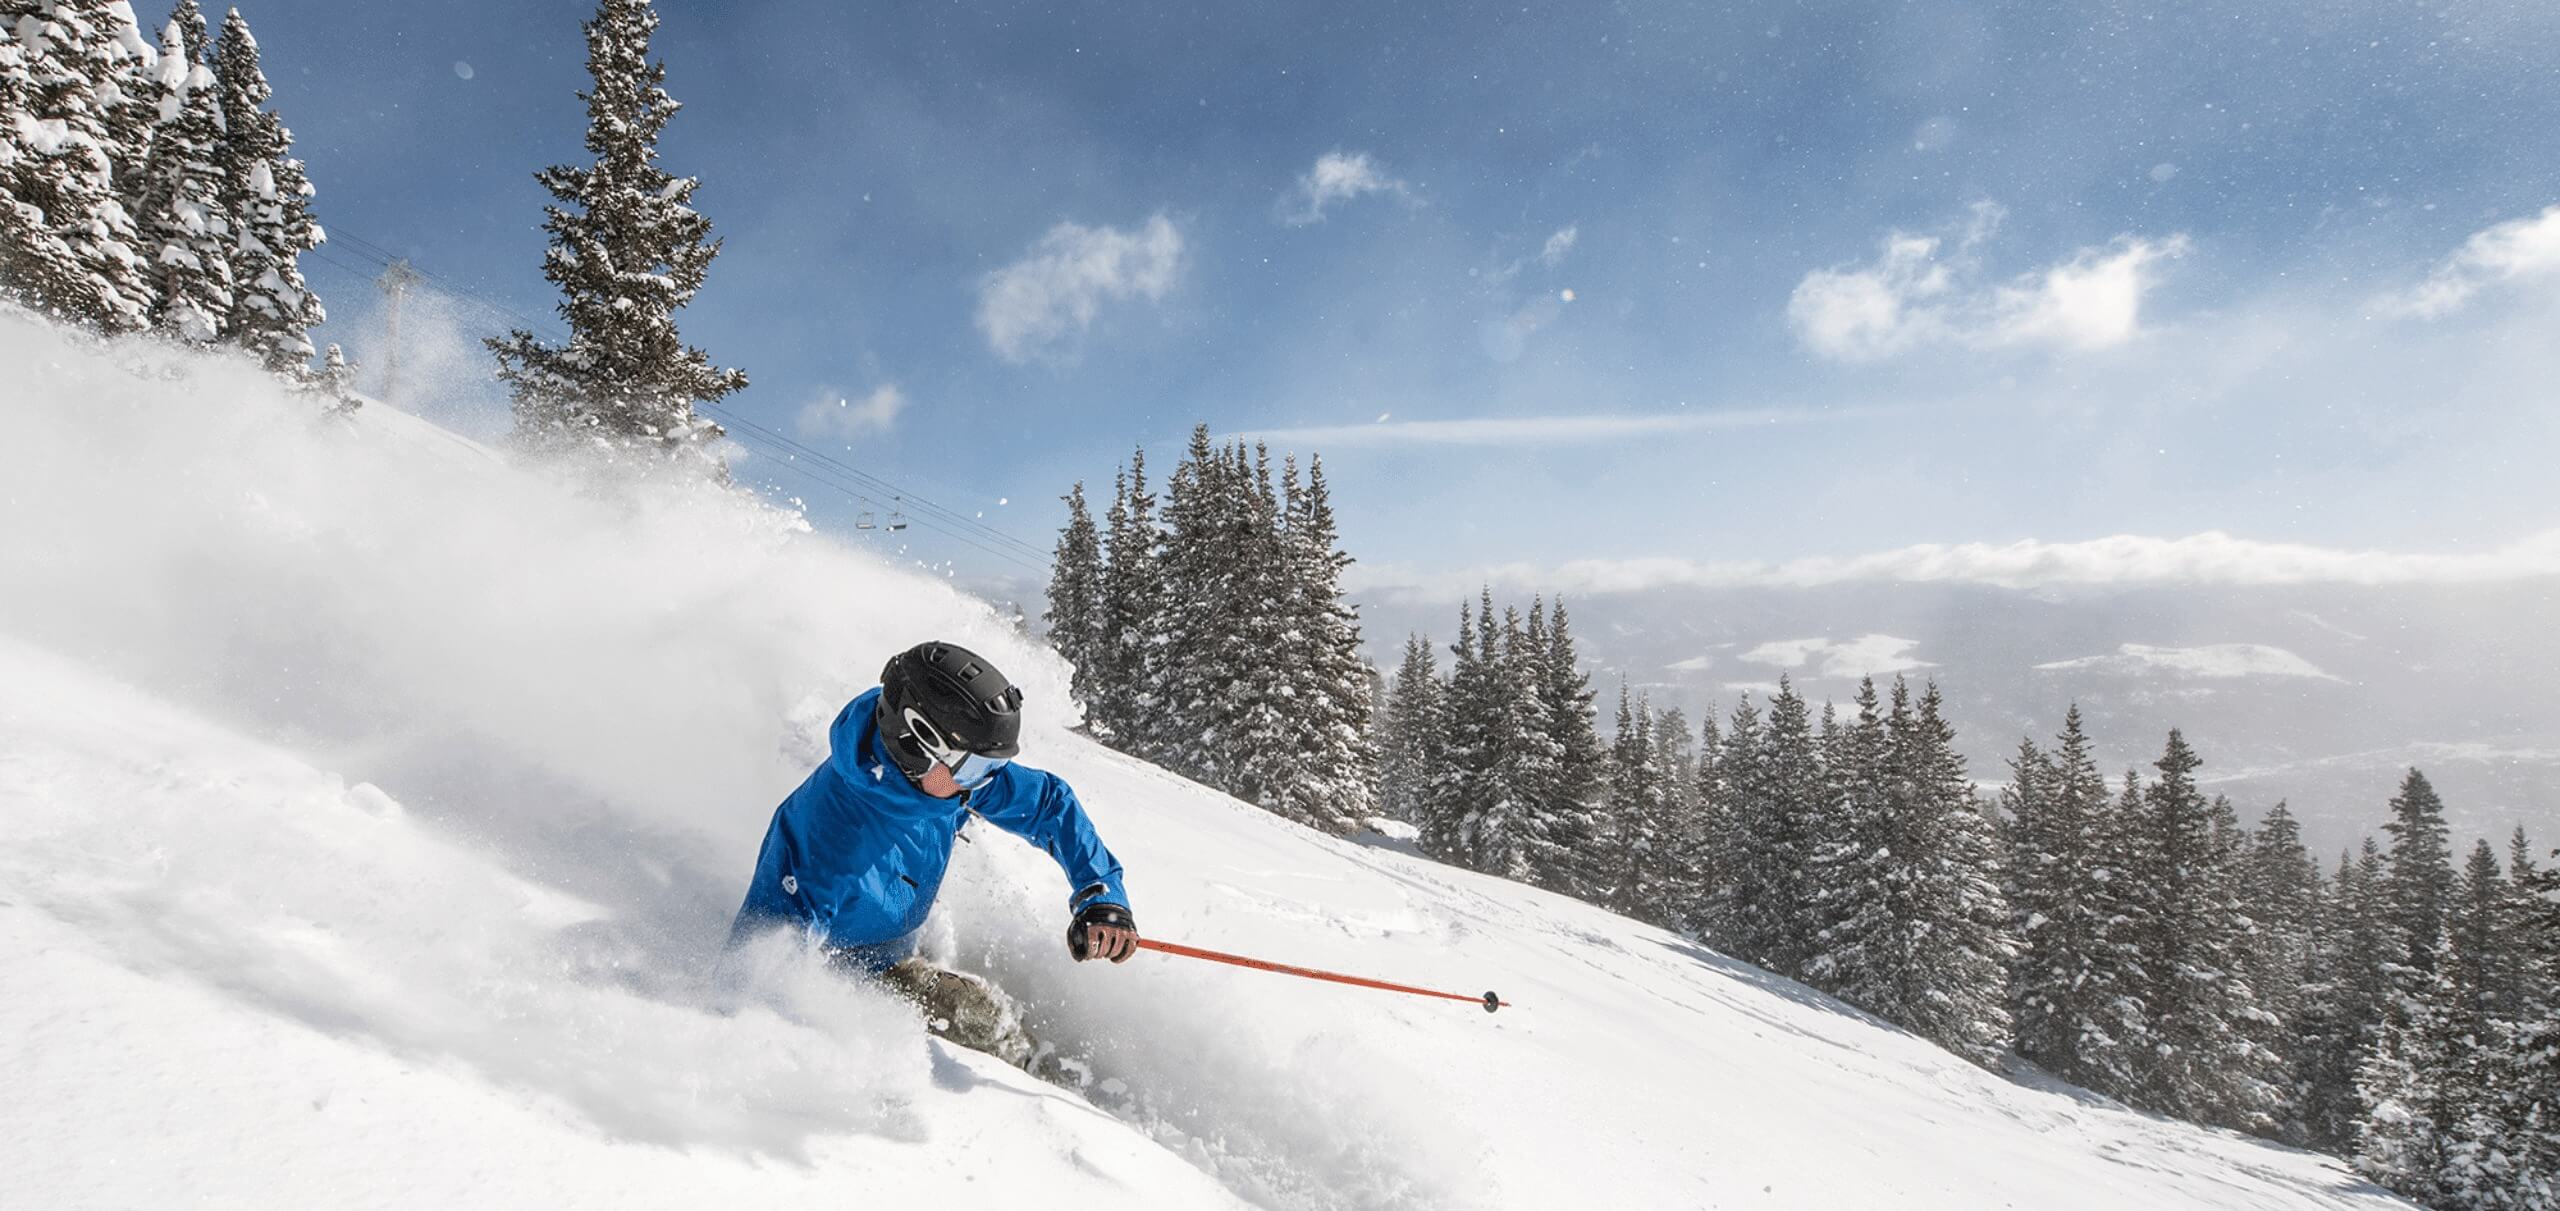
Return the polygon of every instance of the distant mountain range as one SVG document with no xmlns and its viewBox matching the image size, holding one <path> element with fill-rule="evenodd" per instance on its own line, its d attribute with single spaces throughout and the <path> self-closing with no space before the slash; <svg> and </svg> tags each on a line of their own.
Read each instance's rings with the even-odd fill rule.
<svg viewBox="0 0 2560 1211">
<path fill-rule="evenodd" d="M 2312 585 L 2025 589 L 1966 583 L 1845 582 L 1817 587 L 1661 588 L 1569 598 L 1578 647 L 1600 693 L 1604 729 L 1621 680 L 1696 719 L 1708 708 L 1726 715 L 1743 692 L 1763 700 L 1783 673 L 1808 697 L 1850 708 L 1859 676 L 1933 678 L 1941 685 L 1975 779 L 2003 783 L 2021 736 L 2047 741 L 2075 700 L 2109 770 L 2149 769 L 2173 726 L 2204 756 L 2208 790 L 2229 795 L 2248 824 L 2279 799 L 2288 801 L 2324 865 L 2380 825 L 2405 768 L 2421 768 L 2445 798 L 2459 862 L 2475 837 L 2488 836 L 2504 863 L 2508 833 L 2521 822 L 2541 851 L 2560 841 L 2560 577 L 2453 586 Z M 1408 631 L 1426 632 L 1439 644 L 1444 673 L 1460 601 L 1428 601 L 1412 590 L 1370 585 L 1360 609 L 1372 659 L 1392 671 Z M 1496 607 L 1515 603 L 1497 587 Z"/>
</svg>

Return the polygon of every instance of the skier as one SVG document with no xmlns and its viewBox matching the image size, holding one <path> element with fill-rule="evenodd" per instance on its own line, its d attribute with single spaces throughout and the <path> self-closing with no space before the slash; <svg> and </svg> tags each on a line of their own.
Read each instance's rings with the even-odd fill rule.
<svg viewBox="0 0 2560 1211">
<path fill-rule="evenodd" d="M 977 977 L 940 968 L 914 954 L 917 934 L 935 900 L 959 830 L 971 812 L 1045 849 L 1064 870 L 1072 888 L 1067 946 L 1074 959 L 1123 962 L 1136 952 L 1138 938 L 1119 863 L 1101 842 L 1071 788 L 1051 773 L 1012 763 L 1019 746 L 1022 692 L 987 661 L 957 644 L 928 641 L 889 659 L 878 686 L 853 699 L 830 725 L 831 755 L 775 810 L 748 893 L 731 929 L 731 945 L 772 926 L 800 927 L 843 969 L 879 977 L 925 1010 L 931 1029 L 954 1041 L 1024 1066 L 1033 1049 L 1005 998 Z"/>
</svg>

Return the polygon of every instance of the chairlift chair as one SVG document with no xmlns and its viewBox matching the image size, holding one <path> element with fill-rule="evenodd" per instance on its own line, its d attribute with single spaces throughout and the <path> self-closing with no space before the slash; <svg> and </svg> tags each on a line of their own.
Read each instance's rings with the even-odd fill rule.
<svg viewBox="0 0 2560 1211">
<path fill-rule="evenodd" d="M 866 509 L 860 512 L 855 523 L 855 529 L 860 530 L 871 530 L 876 528 L 872 511 Z"/>
</svg>

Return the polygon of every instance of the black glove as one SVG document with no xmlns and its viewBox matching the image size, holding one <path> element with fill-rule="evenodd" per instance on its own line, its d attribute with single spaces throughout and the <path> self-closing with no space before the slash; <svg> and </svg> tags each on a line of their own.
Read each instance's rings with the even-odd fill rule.
<svg viewBox="0 0 2560 1211">
<path fill-rule="evenodd" d="M 1116 903 L 1096 902 L 1086 906 L 1075 915 L 1068 929 L 1067 944 L 1072 956 L 1080 962 L 1088 957 L 1088 928 L 1096 926 L 1135 933 L 1134 917 L 1128 909 Z M 1107 957 L 1116 962 L 1125 960 L 1136 949 L 1133 945 L 1118 953 L 1103 952 L 1099 957 Z"/>
</svg>

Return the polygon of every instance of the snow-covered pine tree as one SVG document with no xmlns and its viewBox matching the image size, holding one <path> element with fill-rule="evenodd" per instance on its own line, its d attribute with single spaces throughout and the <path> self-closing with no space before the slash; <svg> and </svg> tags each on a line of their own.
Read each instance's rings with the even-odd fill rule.
<svg viewBox="0 0 2560 1211">
<path fill-rule="evenodd" d="M 1658 790 L 1661 823 L 1657 829 L 1662 849 L 1658 866 L 1665 891 L 1662 904 L 1650 907 L 1645 919 L 1674 930 L 1691 928 L 1687 909 L 1699 883 L 1703 842 L 1697 802 L 1695 745 L 1684 712 L 1672 706 L 1658 710 L 1653 717 L 1649 739 L 1654 783 Z"/>
<path fill-rule="evenodd" d="M 1750 898 L 1761 893 L 1771 880 L 1763 871 L 1764 853 L 1755 830 L 1770 788 L 1765 759 L 1766 729 L 1759 711 L 1746 693 L 1739 696 L 1714 760 L 1715 778 L 1709 800 L 1718 806 L 1709 814 L 1710 842 L 1707 865 L 1718 877 L 1699 907 L 1709 941 L 1720 951 L 1748 962 L 1756 962 L 1758 916 L 1749 909 Z"/>
<path fill-rule="evenodd" d="M 1622 679 L 1607 764 L 1612 772 L 1607 800 L 1612 819 L 1610 832 L 1618 866 L 1609 883 L 1608 907 L 1622 914 L 1643 918 L 1646 906 L 1664 904 L 1667 890 L 1659 862 L 1667 841 L 1659 833 L 1661 788 L 1653 761 L 1650 707 Z"/>
<path fill-rule="evenodd" d="M 1446 763 L 1445 689 L 1438 674 L 1435 655 L 1428 635 L 1410 634 L 1390 689 L 1382 716 L 1377 798 L 1379 811 L 1390 818 L 1421 826 L 1429 800 L 1429 782 Z"/>
<path fill-rule="evenodd" d="M 1587 902 L 1605 902 L 1613 842 L 1605 809 L 1610 789 L 1604 784 L 1602 749 L 1596 730 L 1593 688 L 1580 663 L 1565 603 L 1559 598 L 1547 615 L 1542 698 L 1548 713 L 1546 732 L 1555 744 L 1555 788 L 1550 808 L 1559 818 L 1559 843 L 1565 847 L 1564 872 L 1552 885 Z"/>
<path fill-rule="evenodd" d="M 1470 847 L 1476 809 L 1492 754 L 1487 702 L 1491 672 L 1480 657 L 1481 648 L 1472 605 L 1462 602 L 1456 638 L 1451 647 L 1453 666 L 1443 704 L 1444 745 L 1442 762 L 1428 777 L 1419 825 L 1424 853 L 1451 865 L 1472 866 Z M 1489 609 L 1489 587 L 1483 594 Z"/>
<path fill-rule="evenodd" d="M 2386 1026 L 2358 1076 L 2358 1092 L 2370 1109 L 2359 1136 L 2355 1157 L 2356 1169 L 2378 1183 L 2430 1207 L 2465 1208 L 2481 1205 L 2489 1180 L 2500 1190 L 2513 1187 L 2509 1159 L 2481 1146 L 2492 1108 L 2482 1078 L 2485 1065 L 2476 1038 L 2462 1026 L 2459 1006 L 2467 997 L 2459 979 L 2463 965 L 2450 932 L 2440 928 L 2426 965 L 2415 977 L 2417 989 Z"/>
<path fill-rule="evenodd" d="M 2321 933 L 2315 978 L 2305 990 L 2304 1005 L 2294 1024 L 2294 1086 L 2299 1090 L 2297 1111 L 2315 1148 L 2351 1156 L 2368 1109 L 2357 1090 L 2358 1076 L 2378 1039 L 2391 993 L 2383 959 L 2390 944 L 2385 866 L 2379 846 L 2368 836 L 2355 859 L 2342 853 L 2333 888 L 2334 911 Z"/>
<path fill-rule="evenodd" d="M 235 298 L 231 274 L 235 235 L 224 201 L 225 179 L 221 156 L 225 134 L 220 92 L 212 69 L 204 60 L 210 37 L 196 0 L 180 0 L 163 32 L 155 78 L 156 121 L 132 202 L 138 236 L 154 284 L 151 326 L 169 338 L 206 345 L 224 336 Z"/>
<path fill-rule="evenodd" d="M 231 261 L 232 305 L 225 323 L 227 339 L 245 349 L 273 374 L 305 378 L 315 352 L 307 331 L 325 320 L 325 310 L 302 278 L 298 258 L 325 242 L 325 233 L 309 212 L 314 191 L 299 160 L 290 155 L 292 135 L 279 116 L 265 107 L 273 96 L 249 25 L 236 8 L 228 11 L 213 52 L 224 130 L 217 156 L 223 178 L 223 208 L 232 227 Z"/>
<path fill-rule="evenodd" d="M 1163 539 L 1155 518 L 1156 499 L 1147 486 L 1144 449 L 1134 449 L 1125 477 L 1115 476 L 1114 502 L 1108 520 L 1108 562 L 1104 572 L 1101 670 L 1091 710 L 1096 729 L 1110 744 L 1150 761 L 1158 755 L 1161 729 L 1145 726 L 1158 709 L 1165 610 L 1160 573 Z"/>
<path fill-rule="evenodd" d="M 2443 930 L 2455 881 L 2442 803 L 2423 773 L 2413 768 L 2406 772 L 2399 790 L 2388 805 L 2392 817 L 2384 826 L 2391 837 L 2387 888 L 2391 926 L 2399 942 L 2386 961 L 2409 970 L 2400 974 L 2404 992 L 2413 995 L 2425 985 L 2417 976 L 2432 971 L 2437 934 Z"/>
<path fill-rule="evenodd" d="M 1914 816 L 1898 830 L 1910 846 L 1909 918 L 1905 926 L 1901 1024 L 1978 1064 L 1994 1068 L 2012 1033 L 2006 1007 L 2006 974 L 2017 948 L 2001 890 L 1996 830 L 1965 772 L 1937 685 L 1927 683 L 1907 737 L 1888 741 L 1888 752 L 1902 754 L 1907 763 L 1894 781 L 1911 792 L 1903 808 Z"/>
<path fill-rule="evenodd" d="M 1539 792 L 1555 785 L 1557 747 L 1545 731 L 1549 717 L 1540 693 L 1543 650 L 1529 642 L 1518 609 L 1507 606 L 1498 638 L 1489 629 L 1479 634 L 1482 657 L 1493 672 L 1494 695 L 1490 701 L 1494 747 L 1473 844 L 1478 870 L 1516 881 L 1535 882 L 1559 868 L 1563 860 L 1555 813 Z"/>
<path fill-rule="evenodd" d="M 357 367 L 349 361 L 338 344 L 330 343 L 324 348 L 322 369 L 319 373 L 318 386 L 334 401 L 336 410 L 341 414 L 350 413 L 361 406 L 361 398 L 356 389 Z"/>
<path fill-rule="evenodd" d="M 1248 463 L 1241 443 L 1228 447 L 1233 473 L 1244 486 L 1240 509 L 1230 514 L 1223 552 L 1237 563 L 1238 586 L 1220 657 L 1232 679 L 1228 744 L 1218 755 L 1219 784 L 1237 796 L 1293 821 L 1314 826 L 1324 808 L 1308 788 L 1302 687 L 1312 655 L 1310 637 L 1299 627 L 1301 586 L 1286 548 L 1281 495 L 1273 480 L 1267 446 L 1257 444 Z"/>
<path fill-rule="evenodd" d="M 1692 795 L 1691 868 L 1694 876 L 1692 884 L 1682 892 L 1681 914 L 1682 928 L 1695 936 L 1705 937 L 1715 924 L 1719 891 L 1725 881 L 1724 856 L 1726 803 L 1723 789 L 1724 739 L 1717 721 L 1716 709 L 1711 703 L 1704 713 L 1694 768 Z"/>
<path fill-rule="evenodd" d="M 1291 663 L 1296 690 L 1289 718 L 1294 733 L 1295 769 L 1304 815 L 1317 826 L 1340 833 L 1352 832 L 1377 811 L 1373 790 L 1379 756 L 1373 733 L 1375 671 L 1363 656 L 1357 612 L 1343 599 L 1341 578 L 1352 559 L 1340 549 L 1337 526 L 1320 457 L 1310 455 L 1304 487 L 1300 487 L 1292 463 L 1284 477 L 1284 557 L 1291 609 L 1285 625 L 1305 652 L 1303 663 Z"/>
<path fill-rule="evenodd" d="M 1812 839 L 1807 831 L 1824 795 L 1825 785 L 1808 706 L 1783 675 L 1753 760 L 1753 784 L 1737 788 L 1731 829 L 1738 843 L 1728 921 L 1737 933 L 1731 940 L 1738 954 L 1774 973 L 1799 978 L 1812 955 L 1809 863 Z"/>
<path fill-rule="evenodd" d="M 2455 1007 L 2459 1027 L 2483 1039 L 2489 1035 L 2491 1019 L 2513 1022 L 2515 1007 L 2503 1001 L 2517 960 L 2513 954 L 2506 910 L 2510 894 L 2493 850 L 2485 839 L 2479 839 L 2469 855 L 2448 907 L 2447 928 L 2452 937 L 2454 950 L 2464 964 L 2457 981 L 2465 996 Z"/>
<path fill-rule="evenodd" d="M 1814 818 L 1809 853 L 1809 925 L 1815 948 L 1804 975 L 1809 982 L 1883 1014 L 1895 978 L 1899 884 L 1913 856 L 1898 846 L 1888 802 L 1887 733 L 1882 707 L 1872 678 L 1865 678 L 1858 689 L 1856 719 L 1837 727 L 1827 706 L 1824 716 L 1826 792 Z"/>
<path fill-rule="evenodd" d="M 2235 894 L 2236 854 L 2216 840 L 2226 829 L 2217 823 L 2215 806 L 2197 789 L 2194 772 L 2203 762 L 2174 728 L 2145 799 L 2150 866 L 2136 877 L 2149 891 L 2154 920 L 2143 952 L 2155 1044 L 2143 1073 L 2138 1099 L 2154 1109 L 2201 1123 L 2258 1131 L 2272 1129 L 2277 1058 L 2257 1041 L 2261 1011 L 2246 980 L 2245 929 Z"/>
<path fill-rule="evenodd" d="M 2277 803 L 2251 835 L 2244 858 L 2241 897 L 2244 913 L 2255 926 L 2247 936 L 2248 978 L 2264 1009 L 2287 1027 L 2270 1045 L 2284 1060 L 2274 1136 L 2292 1145 L 2307 1145 L 2311 1133 L 2302 1108 L 2306 1092 L 2300 1080 L 2299 1050 L 2310 990 L 2319 976 L 2315 957 L 2320 926 L 2329 913 L 2329 896 L 2317 864 L 2302 844 L 2299 824 L 2284 802 Z"/>
<path fill-rule="evenodd" d="M 690 206 L 699 179 L 671 175 L 657 164 L 657 141 L 679 106 L 663 88 L 664 64 L 650 61 L 650 38 L 660 21 L 648 0 L 600 0 L 595 17 L 583 25 L 594 88 L 580 94 L 589 116 L 585 147 L 596 158 L 590 166 L 553 165 L 536 176 L 559 204 L 545 207 L 550 240 L 543 272 L 563 293 L 558 309 L 570 332 L 567 346 L 550 346 L 523 329 L 487 342 L 514 394 L 517 438 L 535 450 L 583 446 L 640 449 L 694 458 L 719 473 L 706 448 L 723 430 L 694 410 L 748 385 L 743 372 L 714 366 L 702 350 L 683 344 L 674 314 L 693 299 L 720 247 L 707 220 Z"/>
<path fill-rule="evenodd" d="M 2514 1172 L 2513 1188 L 2500 1209 L 2527 1208 L 2537 1211 L 2560 1209 L 2560 868 L 2541 867 L 2530 859 L 2520 828 L 2514 841 L 2515 936 L 2523 973 L 2519 1017 L 2493 1061 L 2497 1139 Z"/>
<path fill-rule="evenodd" d="M 122 96 L 115 83 L 140 39 L 126 40 L 132 10 L 121 0 L 0 0 L 0 24 L 7 32 L 0 56 L 0 168 L 0 203 L 7 207 L 0 228 L 0 286 L 37 311 L 108 333 L 137 331 L 148 324 L 152 294 L 132 217 L 118 194 L 117 134 L 110 130 L 110 112 Z"/>
<path fill-rule="evenodd" d="M 1044 617 L 1049 645 L 1072 666 L 1071 694 L 1090 713 L 1101 665 L 1099 657 L 1103 631 L 1102 572 L 1099 537 L 1086 501 L 1082 481 L 1076 481 L 1064 499 L 1069 515 L 1055 546 Z"/>
<path fill-rule="evenodd" d="M 138 219 L 144 166 L 150 154 L 159 115 L 159 53 L 154 50 L 151 31 L 143 28 L 129 2 L 106 4 L 100 16 L 113 37 L 112 60 L 106 67 L 96 101 L 105 115 L 117 194 L 128 215 Z"/>
<path fill-rule="evenodd" d="M 1218 755 L 1226 750 L 1234 693 L 1234 604 L 1239 591 L 1240 561 L 1224 547 L 1235 532 L 1229 518 L 1243 510 L 1250 485 L 1234 483 L 1230 458 L 1212 445 L 1206 424 L 1195 425 L 1184 456 L 1169 480 L 1164 505 L 1165 525 L 1161 583 L 1164 589 L 1160 629 L 1158 699 L 1151 724 L 1158 737 L 1151 760 L 1212 785 L 1222 785 L 1215 770 Z"/>
</svg>

